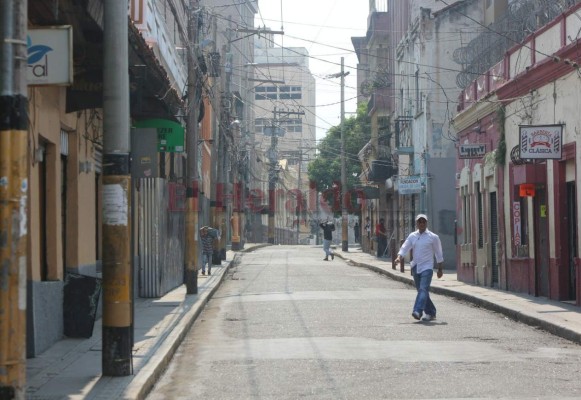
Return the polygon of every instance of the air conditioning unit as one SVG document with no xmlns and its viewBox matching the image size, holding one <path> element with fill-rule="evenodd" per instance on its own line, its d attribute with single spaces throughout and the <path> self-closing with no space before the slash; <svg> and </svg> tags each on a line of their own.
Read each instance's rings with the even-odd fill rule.
<svg viewBox="0 0 581 400">
<path fill-rule="evenodd" d="M 394 167 L 393 166 L 392 161 L 388 160 L 376 160 L 372 161 L 368 175 L 368 181 L 377 182 L 383 182 L 387 179 L 395 175 Z"/>
</svg>

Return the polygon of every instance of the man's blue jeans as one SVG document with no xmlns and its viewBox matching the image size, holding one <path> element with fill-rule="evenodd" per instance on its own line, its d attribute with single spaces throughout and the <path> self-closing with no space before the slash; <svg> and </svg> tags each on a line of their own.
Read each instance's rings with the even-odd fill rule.
<svg viewBox="0 0 581 400">
<path fill-rule="evenodd" d="M 331 245 L 331 240 L 324 239 L 323 242 L 323 249 L 325 252 L 325 256 L 327 257 L 332 254 L 331 253 L 330 247 Z"/>
<path fill-rule="evenodd" d="M 426 270 L 417 275 L 415 266 L 412 270 L 414 280 L 417 291 L 417 294 L 413 310 L 414 312 L 418 312 L 421 316 L 423 312 L 432 316 L 436 316 L 436 308 L 430 298 L 429 294 L 429 290 L 431 283 L 433 275 L 433 269 Z"/>
<path fill-rule="evenodd" d="M 209 272 L 210 270 L 211 272 L 212 260 L 212 253 L 204 253 L 206 252 L 202 253 L 202 272 L 205 272 L 206 268 L 206 264 Z"/>
</svg>

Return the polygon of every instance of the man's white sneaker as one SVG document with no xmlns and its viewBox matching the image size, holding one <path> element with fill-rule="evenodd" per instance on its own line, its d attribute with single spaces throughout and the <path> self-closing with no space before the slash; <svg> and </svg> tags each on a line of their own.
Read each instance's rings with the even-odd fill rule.
<svg viewBox="0 0 581 400">
<path fill-rule="evenodd" d="M 421 318 L 421 314 L 418 312 L 414 311 L 412 314 L 412 317 L 417 320 L 420 320 Z"/>
<path fill-rule="evenodd" d="M 422 321 L 431 321 L 437 318 L 436 317 L 435 315 L 433 316 L 429 314 L 426 313 L 422 319 Z"/>
</svg>

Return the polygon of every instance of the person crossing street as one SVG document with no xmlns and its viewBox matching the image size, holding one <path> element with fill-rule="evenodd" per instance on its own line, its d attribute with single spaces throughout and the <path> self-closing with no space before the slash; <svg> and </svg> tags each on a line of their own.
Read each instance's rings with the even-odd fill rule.
<svg viewBox="0 0 581 400">
<path fill-rule="evenodd" d="M 433 275 L 434 257 L 437 263 L 437 277 L 441 278 L 443 274 L 442 270 L 444 261 L 442 247 L 439 236 L 427 229 L 428 217 L 424 214 L 417 214 L 416 221 L 417 230 L 411 233 L 405 241 L 398 252 L 396 263 L 400 263 L 405 255 L 411 250 L 413 250 L 413 259 L 410 264 L 415 285 L 417 290 L 417 294 L 412 313 L 412 317 L 417 320 L 430 321 L 436 318 L 436 308 L 429 296 L 429 291 Z"/>
<path fill-rule="evenodd" d="M 323 230 L 324 235 L 323 238 L 323 248 L 325 252 L 325 256 L 324 261 L 329 261 L 329 256 L 331 256 L 331 259 L 334 260 L 334 254 L 330 247 L 332 242 L 333 238 L 332 232 L 335 231 L 335 226 L 333 222 L 324 221 L 326 222 L 321 223 L 320 226 Z"/>
</svg>

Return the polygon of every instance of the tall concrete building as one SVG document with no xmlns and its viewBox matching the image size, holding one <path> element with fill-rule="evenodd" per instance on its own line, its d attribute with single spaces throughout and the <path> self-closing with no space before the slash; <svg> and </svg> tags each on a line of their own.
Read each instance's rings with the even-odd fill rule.
<svg viewBox="0 0 581 400">
<path fill-rule="evenodd" d="M 274 178 L 270 166 L 284 160 L 285 168 L 296 176 L 296 187 L 285 189 L 293 191 L 297 189 L 305 195 L 308 188 L 307 171 L 308 162 L 314 158 L 316 142 L 316 85 L 315 80 L 309 69 L 309 55 L 307 49 L 300 47 L 280 47 L 275 45 L 272 34 L 265 34 L 255 41 L 255 61 L 252 67 L 254 71 L 254 83 L 253 90 L 255 106 L 255 134 L 257 156 L 262 162 L 256 164 L 255 174 L 261 176 L 260 182 L 265 193 L 269 190 L 269 181 Z M 303 231 L 297 228 L 298 218 L 287 210 L 277 210 L 278 213 L 290 213 L 287 217 L 281 220 L 288 221 L 284 225 L 275 227 L 280 240 L 288 240 L 291 231 L 303 237 Z M 298 236 L 293 236 L 295 242 L 300 241 Z"/>
</svg>

